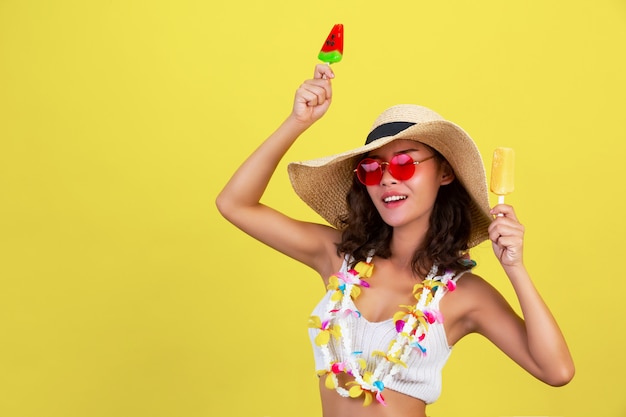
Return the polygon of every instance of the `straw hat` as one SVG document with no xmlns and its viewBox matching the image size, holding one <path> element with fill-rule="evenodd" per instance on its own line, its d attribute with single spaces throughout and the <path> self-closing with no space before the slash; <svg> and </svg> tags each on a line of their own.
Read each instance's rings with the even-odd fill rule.
<svg viewBox="0 0 626 417">
<path fill-rule="evenodd" d="M 376 119 L 364 146 L 335 155 L 302 162 L 293 162 L 288 165 L 288 172 L 293 187 L 297 195 L 315 211 L 331 224 L 338 228 L 340 216 L 347 213 L 346 196 L 352 184 L 356 164 L 366 153 L 379 148 L 395 140 L 404 139 L 417 141 L 436 149 L 451 165 L 457 177 L 468 192 L 472 199 L 471 208 L 472 228 L 469 241 L 469 247 L 476 246 L 488 237 L 487 229 L 492 219 L 489 206 L 485 171 L 482 159 L 477 147 L 469 135 L 460 127 L 427 108 L 415 105 L 397 105 L 386 110 Z"/>
</svg>

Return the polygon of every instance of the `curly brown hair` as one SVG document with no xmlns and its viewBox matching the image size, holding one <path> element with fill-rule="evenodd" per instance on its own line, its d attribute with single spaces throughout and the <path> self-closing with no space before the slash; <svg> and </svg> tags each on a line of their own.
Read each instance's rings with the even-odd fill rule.
<svg viewBox="0 0 626 417">
<path fill-rule="evenodd" d="M 472 199 L 456 177 L 451 183 L 440 187 L 438 192 L 429 223 L 429 227 L 423 246 L 415 251 L 411 263 L 414 273 L 418 276 L 425 276 L 435 263 L 440 269 L 459 272 L 472 268 L 466 257 L 471 228 L 470 204 Z M 372 250 L 377 256 L 388 259 L 391 255 L 390 245 L 393 228 L 384 222 L 374 205 L 364 185 L 354 178 L 346 198 L 348 211 L 340 220 L 342 235 L 341 242 L 337 244 L 337 253 L 351 255 L 355 263 L 366 259 Z M 440 164 L 445 162 L 445 158 L 433 149 L 436 159 Z"/>
</svg>

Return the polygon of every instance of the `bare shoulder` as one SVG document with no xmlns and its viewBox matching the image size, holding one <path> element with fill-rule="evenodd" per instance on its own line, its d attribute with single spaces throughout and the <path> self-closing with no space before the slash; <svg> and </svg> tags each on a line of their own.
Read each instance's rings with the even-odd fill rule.
<svg viewBox="0 0 626 417">
<path fill-rule="evenodd" d="M 498 305 L 507 304 L 503 297 L 497 289 L 486 280 L 480 276 L 471 272 L 466 272 L 457 282 L 457 288 L 455 292 L 456 297 L 463 299 L 470 311 L 481 310 L 493 305 Z"/>
<path fill-rule="evenodd" d="M 463 292 L 465 296 L 471 295 L 476 297 L 480 297 L 489 295 L 492 291 L 497 293 L 496 289 L 482 277 L 472 272 L 466 272 L 458 279 L 457 284 L 457 289 L 459 293 Z"/>
</svg>

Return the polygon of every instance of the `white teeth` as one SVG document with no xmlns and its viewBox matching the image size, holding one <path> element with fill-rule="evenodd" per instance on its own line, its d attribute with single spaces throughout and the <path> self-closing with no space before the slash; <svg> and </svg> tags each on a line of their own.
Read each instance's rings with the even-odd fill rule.
<svg viewBox="0 0 626 417">
<path fill-rule="evenodd" d="M 383 200 L 386 204 L 387 203 L 402 200 L 406 199 L 408 197 L 404 196 L 397 195 L 393 196 L 387 197 Z"/>
</svg>

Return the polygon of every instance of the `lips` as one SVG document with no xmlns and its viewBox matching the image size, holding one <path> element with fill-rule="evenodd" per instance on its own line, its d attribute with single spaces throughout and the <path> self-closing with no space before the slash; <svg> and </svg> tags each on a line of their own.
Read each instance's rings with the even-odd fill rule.
<svg viewBox="0 0 626 417">
<path fill-rule="evenodd" d="M 395 194 L 392 194 L 388 195 L 384 195 L 382 199 L 384 203 L 391 203 L 400 201 L 404 200 L 408 198 L 406 195 Z"/>
</svg>

